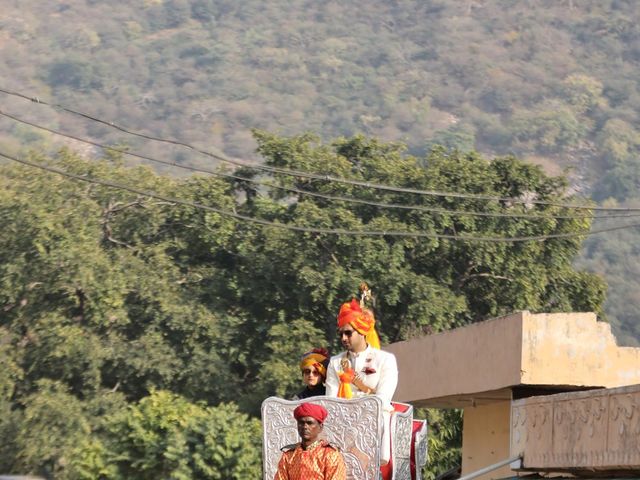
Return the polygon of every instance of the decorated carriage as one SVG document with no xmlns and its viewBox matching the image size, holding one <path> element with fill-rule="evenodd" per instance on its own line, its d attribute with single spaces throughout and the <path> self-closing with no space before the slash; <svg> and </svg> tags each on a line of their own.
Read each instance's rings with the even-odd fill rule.
<svg viewBox="0 0 640 480">
<path fill-rule="evenodd" d="M 329 413 L 321 436 L 340 449 L 347 467 L 347 479 L 352 480 L 377 480 L 381 479 L 380 466 L 380 443 L 382 436 L 384 418 L 383 414 L 384 408 L 382 400 L 375 396 L 372 395 L 350 400 L 322 396 L 313 397 L 312 401 L 323 406 Z M 391 446 L 391 478 L 395 480 L 421 480 L 421 467 L 426 463 L 427 447 L 427 429 L 426 420 L 413 420 L 413 407 L 407 404 L 393 403 L 395 412 L 390 416 Z M 299 442 L 293 411 L 298 405 L 310 400 L 291 401 L 271 396 L 262 403 L 263 439 L 263 480 L 273 480 L 282 451 L 281 447 Z"/>
</svg>

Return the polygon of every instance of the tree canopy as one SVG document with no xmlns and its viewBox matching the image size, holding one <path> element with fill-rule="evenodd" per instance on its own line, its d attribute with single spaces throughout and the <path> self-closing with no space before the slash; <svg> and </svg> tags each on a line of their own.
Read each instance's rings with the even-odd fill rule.
<svg viewBox="0 0 640 480">
<path fill-rule="evenodd" d="M 605 288 L 600 278 L 571 266 L 582 244 L 579 236 L 531 242 L 468 241 L 361 234 L 373 230 L 493 237 L 579 233 L 589 228 L 589 220 L 554 204 L 572 201 L 564 178 L 547 176 L 541 169 L 510 156 L 487 160 L 479 154 L 436 149 L 424 157 L 409 156 L 402 145 L 357 135 L 327 143 L 307 134 L 288 138 L 261 131 L 254 133 L 265 165 L 420 190 L 452 191 L 503 198 L 490 200 L 374 190 L 356 185 L 245 169 L 243 175 L 299 189 L 285 193 L 243 180 L 205 176 L 169 179 L 145 167 L 126 168 L 117 154 L 90 161 L 64 149 L 52 158 L 32 153 L 31 160 L 82 176 L 88 183 L 23 166 L 0 166 L 0 360 L 0 438 L 16 438 L 10 445 L 0 441 L 0 470 L 40 473 L 57 478 L 249 478 L 260 469 L 259 427 L 254 418 L 264 397 L 275 394 L 289 396 L 300 388 L 297 355 L 319 345 L 338 349 L 334 318 L 340 303 L 349 300 L 362 280 L 368 282 L 376 295 L 375 310 L 383 344 L 443 330 L 521 309 L 547 312 L 573 310 L 602 311 Z M 442 453 L 436 468 L 446 468 L 453 458 L 448 446 L 457 436 L 450 417 L 433 416 L 442 426 L 434 444 Z M 274 226 L 264 226 L 198 207 L 198 204 L 283 225 L 349 230 L 354 235 L 294 231 Z M 93 177 L 193 203 L 186 206 L 90 182 Z M 411 205 L 420 209 L 381 208 L 373 202 Z M 468 212 L 521 214 L 526 216 L 474 216 Z M 350 197 L 368 204 L 326 197 Z M 467 211 L 446 213 L 427 208 Z"/>
</svg>

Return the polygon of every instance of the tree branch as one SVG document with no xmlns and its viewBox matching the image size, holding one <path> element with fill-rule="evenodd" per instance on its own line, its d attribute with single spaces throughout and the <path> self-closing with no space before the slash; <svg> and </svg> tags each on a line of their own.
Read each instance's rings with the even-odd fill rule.
<svg viewBox="0 0 640 480">
<path fill-rule="evenodd" d="M 483 277 L 495 279 L 504 280 L 512 282 L 514 279 L 505 276 L 490 274 L 492 273 L 477 273 L 473 274 L 470 274 L 463 277 L 461 279 L 458 283 L 458 288 L 462 288 L 467 282 L 473 278 L 478 277 Z"/>
</svg>

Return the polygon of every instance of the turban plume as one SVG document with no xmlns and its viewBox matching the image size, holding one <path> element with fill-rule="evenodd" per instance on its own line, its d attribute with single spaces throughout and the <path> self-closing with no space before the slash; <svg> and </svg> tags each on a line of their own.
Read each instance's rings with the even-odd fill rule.
<svg viewBox="0 0 640 480">
<path fill-rule="evenodd" d="M 320 405 L 308 402 L 300 405 L 295 409 L 293 413 L 296 420 L 305 417 L 311 417 L 315 419 L 320 423 L 324 423 L 324 421 L 328 415 L 328 413 L 326 409 Z"/>
</svg>

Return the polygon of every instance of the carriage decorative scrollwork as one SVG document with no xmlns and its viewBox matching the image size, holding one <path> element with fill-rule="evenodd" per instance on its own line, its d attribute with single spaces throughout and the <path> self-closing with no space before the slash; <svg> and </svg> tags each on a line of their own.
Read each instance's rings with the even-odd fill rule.
<svg viewBox="0 0 640 480">
<path fill-rule="evenodd" d="M 313 398 L 313 402 L 322 405 L 330 414 L 325 422 L 322 436 L 342 451 L 347 467 L 347 478 L 351 480 L 380 480 L 380 440 L 382 436 L 384 417 L 383 401 L 374 395 L 350 400 L 322 396 Z M 426 422 L 413 420 L 413 406 L 404 404 L 397 404 L 396 410 L 391 416 L 390 426 L 392 434 L 392 479 L 397 480 L 411 480 L 412 462 L 415 469 L 415 480 L 421 480 L 420 470 L 426 461 L 427 438 L 426 433 Z M 262 403 L 263 437 L 263 479 L 270 480 L 274 478 L 281 453 L 281 447 L 298 442 L 298 436 L 293 411 L 296 407 L 307 400 L 290 401 L 271 396 Z M 412 460 L 412 442 L 414 447 Z"/>
</svg>

